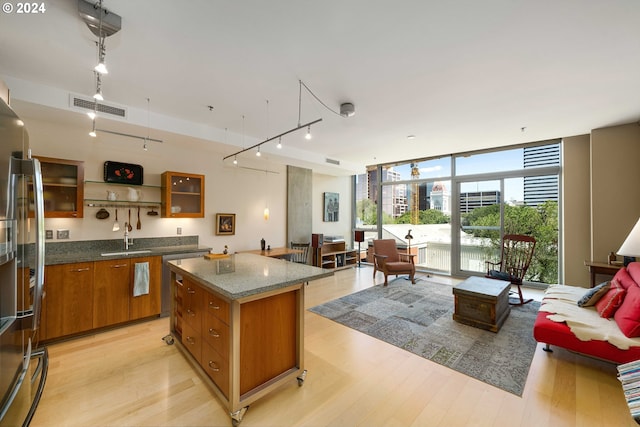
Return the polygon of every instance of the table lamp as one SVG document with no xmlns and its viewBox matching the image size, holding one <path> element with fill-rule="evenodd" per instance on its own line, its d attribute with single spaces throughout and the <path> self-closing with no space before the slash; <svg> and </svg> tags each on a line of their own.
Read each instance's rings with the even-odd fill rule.
<svg viewBox="0 0 640 427">
<path fill-rule="evenodd" d="M 620 248 L 616 253 L 624 257 L 624 266 L 626 266 L 631 262 L 635 261 L 635 257 L 640 255 L 640 218 L 625 240 Z"/>
</svg>

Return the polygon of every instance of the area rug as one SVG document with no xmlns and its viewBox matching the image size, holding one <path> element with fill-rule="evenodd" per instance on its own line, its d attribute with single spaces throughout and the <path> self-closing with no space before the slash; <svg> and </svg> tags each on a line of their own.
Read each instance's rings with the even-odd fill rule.
<svg viewBox="0 0 640 427">
<path fill-rule="evenodd" d="M 414 285 L 403 279 L 396 279 L 386 287 L 378 285 L 309 309 L 313 312 L 356 330 L 391 344 L 518 396 L 522 394 L 536 346 L 532 331 L 539 304 L 535 301 L 525 305 L 512 307 L 510 314 L 498 334 L 458 323 L 452 319 L 454 301 L 452 286 L 421 280 Z"/>
</svg>

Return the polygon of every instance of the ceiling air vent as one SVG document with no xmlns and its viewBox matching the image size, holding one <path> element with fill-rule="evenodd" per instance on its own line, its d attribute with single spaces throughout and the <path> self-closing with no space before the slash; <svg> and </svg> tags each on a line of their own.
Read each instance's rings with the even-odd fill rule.
<svg viewBox="0 0 640 427">
<path fill-rule="evenodd" d="M 326 163 L 327 163 L 335 165 L 340 165 L 340 161 L 339 160 L 329 159 L 331 158 L 327 158 L 325 159 Z"/>
<path fill-rule="evenodd" d="M 98 102 L 96 108 L 98 113 L 110 115 L 122 118 L 127 118 L 127 112 L 126 108 L 121 107 Z M 94 105 L 95 101 L 92 99 L 86 99 L 72 94 L 70 97 L 70 103 L 72 108 L 82 112 L 86 112 L 94 110 Z"/>
</svg>

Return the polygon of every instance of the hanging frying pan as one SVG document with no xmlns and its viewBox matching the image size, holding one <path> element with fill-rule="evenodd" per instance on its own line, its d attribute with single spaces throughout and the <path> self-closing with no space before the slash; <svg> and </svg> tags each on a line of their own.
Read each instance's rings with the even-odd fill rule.
<svg viewBox="0 0 640 427">
<path fill-rule="evenodd" d="M 108 211 L 106 209 L 102 208 L 101 209 L 97 211 L 96 215 L 95 215 L 97 219 L 107 219 L 110 215 Z"/>
</svg>

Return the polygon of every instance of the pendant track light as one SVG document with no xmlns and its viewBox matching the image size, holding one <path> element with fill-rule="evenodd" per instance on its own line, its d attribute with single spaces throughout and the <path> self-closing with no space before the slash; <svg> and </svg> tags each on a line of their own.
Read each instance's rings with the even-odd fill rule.
<svg viewBox="0 0 640 427">
<path fill-rule="evenodd" d="M 253 149 L 257 148 L 256 156 L 261 156 L 261 152 L 260 147 L 264 144 L 274 140 L 278 141 L 276 147 L 281 150 L 282 144 L 281 138 L 286 135 L 292 133 L 301 129 L 306 128 L 305 140 L 312 140 L 311 126 L 323 120 L 322 118 L 303 124 L 301 123 L 302 97 L 302 87 L 310 94 L 323 106 L 330 111 L 339 116 L 344 118 L 353 116 L 355 113 L 355 108 L 353 104 L 349 102 L 340 104 L 340 112 L 333 110 L 319 98 L 299 79 L 298 121 L 298 126 L 273 137 L 267 139 L 254 145 L 223 157 L 223 161 L 229 158 L 233 158 L 233 164 L 237 166 L 237 155 Z M 266 99 L 267 113 L 267 132 L 269 129 L 269 101 Z M 242 146 L 244 147 L 244 120 L 243 123 L 243 142 Z"/>
<path fill-rule="evenodd" d="M 281 138 L 281 137 L 299 130 L 305 128 L 309 128 L 313 125 L 322 121 L 324 119 L 320 118 L 313 121 L 299 126 L 291 129 L 287 131 L 273 137 L 267 139 L 259 143 L 231 154 L 224 157 L 223 161 L 229 158 L 236 158 L 238 154 L 244 153 L 244 152 L 252 150 L 259 147 L 264 144 L 277 139 Z"/>
<path fill-rule="evenodd" d="M 98 47 L 98 64 L 94 68 L 95 71 L 100 74 L 108 74 L 108 70 L 105 63 L 106 49 L 104 42 L 105 38 L 103 35 L 97 43 Z"/>
</svg>

